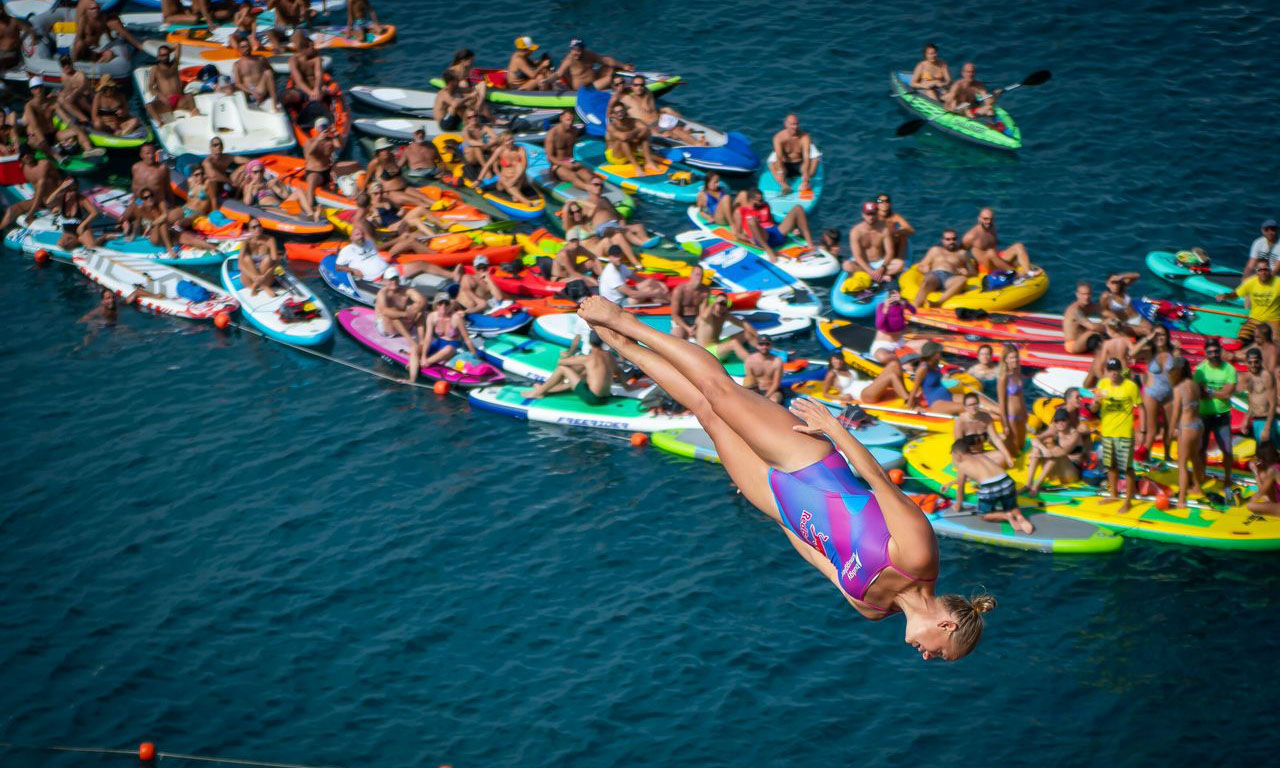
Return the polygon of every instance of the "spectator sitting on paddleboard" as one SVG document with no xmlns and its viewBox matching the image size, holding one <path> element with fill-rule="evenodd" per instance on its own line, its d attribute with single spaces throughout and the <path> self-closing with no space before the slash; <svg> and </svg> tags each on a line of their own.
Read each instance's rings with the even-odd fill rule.
<svg viewBox="0 0 1280 768">
<path fill-rule="evenodd" d="M 463 345 L 474 355 L 479 354 L 469 334 L 464 308 L 449 296 L 447 292 L 442 291 L 435 296 L 432 310 L 427 316 L 425 322 L 426 329 L 421 356 L 423 368 L 446 362 L 454 357 Z"/>
<path fill-rule="evenodd" d="M 940 306 L 952 297 L 965 291 L 968 277 L 976 271 L 976 264 L 968 251 L 961 247 L 955 229 L 943 230 L 941 242 L 929 248 L 919 266 L 922 277 L 919 289 L 915 298 L 914 304 L 919 307 Z M 937 301 L 929 302 L 928 295 L 934 291 L 941 291 L 942 294 Z"/>
<path fill-rule="evenodd" d="M 994 212 L 990 207 L 979 210 L 977 222 L 963 236 L 962 243 L 973 255 L 981 271 L 987 273 L 999 270 L 1014 270 L 1020 275 L 1036 274 L 1040 272 L 1039 268 L 1032 265 L 1025 245 L 1019 241 L 1002 249 L 999 245 Z"/>
<path fill-rule="evenodd" d="M 955 512 L 962 512 L 965 507 L 965 481 L 975 481 L 978 498 L 978 511 L 987 521 L 1007 521 L 1018 531 L 1028 535 L 1034 532 L 1034 527 L 1022 513 L 1018 503 L 1016 485 L 1003 466 L 987 454 L 982 453 L 980 446 L 975 449 L 969 441 L 958 440 L 953 443 L 951 451 L 952 464 L 956 472 L 955 487 Z M 944 491 L 949 484 L 943 484 Z"/>
<path fill-rule="evenodd" d="M 800 178 L 800 192 L 811 192 L 811 180 L 816 173 L 822 158 L 821 153 L 813 143 L 811 135 L 800 128 L 800 120 L 794 112 L 785 115 L 783 128 L 773 135 L 772 142 L 773 150 L 768 162 L 769 171 L 778 182 L 782 195 L 790 195 L 793 190 L 787 179 Z"/>
<path fill-rule="evenodd" d="M 607 248 L 606 257 L 608 262 L 602 269 L 598 283 L 600 295 L 617 304 L 663 304 L 669 302 L 669 290 L 665 284 L 650 278 L 641 279 L 633 285 L 628 282 L 633 271 L 623 264 L 623 252 L 619 246 L 614 245 Z"/>
<path fill-rule="evenodd" d="M 610 400 L 612 383 L 618 378 L 618 366 L 613 354 L 604 348 L 600 337 L 595 331 L 587 335 L 585 353 L 573 355 L 566 350 L 546 381 L 521 392 L 525 397 L 540 398 L 552 393 L 572 390 L 584 403 L 595 406 L 602 405 Z"/>
<path fill-rule="evenodd" d="M 570 41 L 568 52 L 560 65 L 551 76 L 553 80 L 565 79 L 570 88 L 575 90 L 582 87 L 591 87 L 602 90 L 608 88 L 617 70 L 634 71 L 633 65 L 588 49 L 582 40 L 575 38 Z"/>
<path fill-rule="evenodd" d="M 739 229 L 748 239 L 761 247 L 770 261 L 776 262 L 780 255 L 774 250 L 787 244 L 787 235 L 797 231 L 802 237 L 809 249 L 815 249 L 806 213 L 800 205 L 794 205 L 786 214 L 781 222 L 775 222 L 769 205 L 765 200 L 762 192 L 757 187 L 747 191 L 746 202 L 735 210 L 739 220 Z"/>
<path fill-rule="evenodd" d="M 605 139 L 606 145 L 606 157 L 609 163 L 619 165 L 634 165 L 648 173 L 655 173 L 662 169 L 653 157 L 649 143 L 650 129 L 641 121 L 630 115 L 626 106 L 615 102 L 608 110 Z"/>
<path fill-rule="evenodd" d="M 1038 495 L 1045 481 L 1054 481 L 1061 484 L 1075 483 L 1080 480 L 1083 468 L 1084 436 L 1077 430 L 1072 428 L 1071 417 L 1066 408 L 1058 407 L 1055 412 L 1048 428 L 1032 438 L 1027 467 L 1027 481 L 1019 491 L 1033 497 Z"/>
<path fill-rule="evenodd" d="M 275 297 L 274 287 L 277 268 L 284 264 L 274 237 L 265 233 L 259 220 L 251 219 L 246 229 L 249 236 L 244 242 L 238 260 L 242 284 L 250 290 L 250 295 L 254 296 L 260 291 L 265 292 L 268 297 Z"/>
<path fill-rule="evenodd" d="M 873 283 L 879 283 L 897 275 L 905 268 L 905 261 L 897 250 L 893 228 L 888 221 L 880 217 L 878 204 L 872 200 L 862 203 L 861 220 L 850 228 L 848 238 L 851 252 L 850 257 L 843 265 L 851 274 L 860 271 L 870 274 Z M 872 262 L 881 262 L 880 266 L 873 267 Z"/>
<path fill-rule="evenodd" d="M 521 36 L 514 39 L 514 49 L 506 69 L 508 86 L 517 90 L 549 90 L 551 82 L 554 78 L 551 57 L 546 53 L 535 63 L 531 54 L 540 48 L 530 36 Z"/>
</svg>

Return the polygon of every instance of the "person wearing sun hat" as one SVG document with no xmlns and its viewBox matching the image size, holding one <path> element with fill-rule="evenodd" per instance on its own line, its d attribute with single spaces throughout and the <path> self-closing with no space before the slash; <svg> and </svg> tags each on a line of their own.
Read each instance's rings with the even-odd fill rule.
<svg viewBox="0 0 1280 768">
<path fill-rule="evenodd" d="M 528 36 L 521 36 L 514 39 L 514 50 L 509 60 L 507 68 L 508 85 L 519 90 L 543 90 L 552 71 L 552 61 L 546 53 L 536 62 L 532 57 L 533 52 L 538 50 L 539 46 Z"/>
<path fill-rule="evenodd" d="M 119 85 L 111 75 L 103 74 L 96 83 L 91 108 L 91 125 L 95 130 L 118 136 L 126 136 L 139 130 L 142 124 L 139 118 L 131 114 L 127 99 L 121 94 Z"/>
</svg>

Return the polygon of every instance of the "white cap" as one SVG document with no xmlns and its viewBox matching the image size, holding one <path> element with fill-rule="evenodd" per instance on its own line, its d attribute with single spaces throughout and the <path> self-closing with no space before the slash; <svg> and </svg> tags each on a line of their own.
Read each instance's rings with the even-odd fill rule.
<svg viewBox="0 0 1280 768">
<path fill-rule="evenodd" d="M 29 88 L 43 87 L 45 83 L 42 77 L 38 76 L 34 76 L 29 79 Z"/>
<path fill-rule="evenodd" d="M 393 281 L 398 280 L 400 273 L 397 267 L 393 265 L 388 267 L 384 272 L 382 276 L 383 280 Z"/>
<path fill-rule="evenodd" d="M 670 130 L 676 127 L 678 123 L 678 119 L 673 115 L 669 113 L 663 113 L 658 120 L 658 128 L 662 130 Z"/>
</svg>

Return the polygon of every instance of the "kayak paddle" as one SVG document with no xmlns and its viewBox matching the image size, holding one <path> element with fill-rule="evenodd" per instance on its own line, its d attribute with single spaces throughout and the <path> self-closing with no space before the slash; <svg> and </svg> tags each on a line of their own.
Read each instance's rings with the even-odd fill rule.
<svg viewBox="0 0 1280 768">
<path fill-rule="evenodd" d="M 1012 84 L 1001 89 L 1001 94 L 1007 93 L 1020 87 L 1032 87 L 1042 85 L 1051 79 L 1051 70 L 1037 70 L 1029 75 L 1020 82 Z M 915 118 L 899 125 L 895 132 L 897 136 L 902 137 L 908 136 L 917 132 L 931 121 L 921 118 Z M 959 105 L 956 110 L 965 109 L 973 104 L 970 103 Z"/>
</svg>

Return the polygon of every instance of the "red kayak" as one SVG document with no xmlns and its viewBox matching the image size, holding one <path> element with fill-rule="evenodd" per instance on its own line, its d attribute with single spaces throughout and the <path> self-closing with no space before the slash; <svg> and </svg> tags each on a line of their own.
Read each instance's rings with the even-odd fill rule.
<svg viewBox="0 0 1280 768">
<path fill-rule="evenodd" d="M 560 295 L 565 287 L 567 281 L 546 279 L 540 270 L 532 268 L 514 271 L 508 268 L 514 265 L 507 264 L 503 269 L 490 269 L 490 277 L 503 292 L 518 296 L 542 297 Z M 640 272 L 633 273 L 636 279 L 654 279 L 664 283 L 668 288 L 672 288 L 686 281 L 687 277 L 665 273 Z"/>
</svg>

